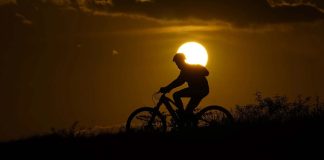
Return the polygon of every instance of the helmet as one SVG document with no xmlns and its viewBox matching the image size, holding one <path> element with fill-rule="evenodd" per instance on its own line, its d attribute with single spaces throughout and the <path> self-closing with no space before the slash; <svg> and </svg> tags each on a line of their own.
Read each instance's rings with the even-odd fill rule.
<svg viewBox="0 0 324 160">
<path fill-rule="evenodd" d="M 173 60 L 174 62 L 185 61 L 186 58 L 184 54 L 182 53 L 178 53 L 174 55 Z"/>
</svg>

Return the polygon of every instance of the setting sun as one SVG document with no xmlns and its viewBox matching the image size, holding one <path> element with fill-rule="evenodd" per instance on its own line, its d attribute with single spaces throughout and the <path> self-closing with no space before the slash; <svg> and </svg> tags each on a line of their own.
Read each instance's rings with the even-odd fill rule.
<svg viewBox="0 0 324 160">
<path fill-rule="evenodd" d="M 199 64 L 205 66 L 207 65 L 208 58 L 208 54 L 206 49 L 205 48 L 205 47 L 200 44 L 196 42 L 187 42 L 180 46 L 178 50 L 177 49 L 177 53 L 181 53 L 185 54 L 186 58 L 186 62 L 189 64 Z"/>
</svg>

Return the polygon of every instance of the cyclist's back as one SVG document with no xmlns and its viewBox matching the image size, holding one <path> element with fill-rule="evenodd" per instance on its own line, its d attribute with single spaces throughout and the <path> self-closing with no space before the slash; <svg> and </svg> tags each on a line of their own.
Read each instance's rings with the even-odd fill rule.
<svg viewBox="0 0 324 160">
<path fill-rule="evenodd" d="M 200 65 L 188 65 L 182 70 L 181 70 L 180 74 L 183 78 L 188 84 L 189 88 L 193 89 L 194 90 L 198 90 L 202 92 L 207 92 L 209 91 L 209 87 L 208 82 L 206 78 L 209 74 L 208 70 L 204 67 Z"/>
<path fill-rule="evenodd" d="M 185 58 L 184 54 L 179 54 L 179 53 L 174 56 L 173 60 L 181 71 L 180 72 L 179 76 L 172 82 L 167 86 L 160 89 L 160 92 L 166 93 L 179 86 L 187 82 L 189 87 L 176 92 L 173 94 L 173 98 L 175 102 L 177 107 L 179 107 L 180 110 L 184 110 L 183 104 L 181 100 L 182 97 L 189 97 L 191 98 L 187 106 L 186 111 L 190 115 L 193 111 L 198 105 L 203 98 L 208 95 L 209 91 L 209 89 L 208 82 L 206 78 L 209 74 L 208 70 L 204 67 L 200 65 L 192 65 L 185 63 Z"/>
</svg>

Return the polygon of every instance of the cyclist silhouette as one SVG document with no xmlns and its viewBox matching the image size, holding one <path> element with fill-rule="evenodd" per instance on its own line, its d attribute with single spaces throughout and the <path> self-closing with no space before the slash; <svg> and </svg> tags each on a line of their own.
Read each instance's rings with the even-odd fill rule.
<svg viewBox="0 0 324 160">
<path fill-rule="evenodd" d="M 161 87 L 159 92 L 163 93 L 167 93 L 171 91 L 173 89 L 179 86 L 180 86 L 186 82 L 188 83 L 188 88 L 183 89 L 174 93 L 173 96 L 175 103 L 178 108 L 179 112 L 183 113 L 184 118 L 189 119 L 193 114 L 194 109 L 195 109 L 203 98 L 208 95 L 209 91 L 209 87 L 208 82 L 206 78 L 209 74 L 208 70 L 203 66 L 199 65 L 195 65 L 187 64 L 185 61 L 185 55 L 181 53 L 177 53 L 173 58 L 173 60 L 176 64 L 179 69 L 180 69 L 180 73 L 178 77 L 168 85 L 165 87 Z M 181 99 L 183 97 L 189 97 L 190 99 L 186 108 L 185 110 Z"/>
</svg>

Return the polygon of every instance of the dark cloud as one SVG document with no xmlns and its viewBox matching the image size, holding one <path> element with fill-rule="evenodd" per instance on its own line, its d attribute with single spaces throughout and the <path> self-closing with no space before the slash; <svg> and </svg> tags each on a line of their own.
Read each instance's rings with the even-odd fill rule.
<svg viewBox="0 0 324 160">
<path fill-rule="evenodd" d="M 154 21 L 148 19 L 150 18 L 142 18 L 139 16 L 131 18 L 131 16 L 124 14 L 118 14 L 99 11 L 99 9 L 96 10 L 88 8 L 94 5 L 91 1 L 79 1 L 75 0 L 65 1 L 64 0 L 60 1 L 26 0 L 17 0 L 16 3 L 8 3 L 0 6 L 0 19 L 3 23 L 0 27 L 0 33 L 3 33 L 7 35 L 15 35 L 16 32 L 20 32 L 25 30 L 25 26 L 32 24 L 32 27 L 27 31 L 38 33 L 33 36 L 55 35 L 88 34 L 108 32 L 112 33 L 116 31 L 122 31 L 128 29 L 133 29 L 147 27 L 153 27 L 159 25 Z M 100 3 L 96 3 L 96 8 L 99 5 L 107 6 L 111 2 L 105 1 Z M 141 18 L 141 22 L 137 20 Z"/>
<path fill-rule="evenodd" d="M 290 22 L 306 22 L 315 21 L 320 19 L 324 19 L 324 15 L 321 8 L 323 6 L 323 2 L 294 0 L 287 1 L 281 0 L 225 0 L 176 0 L 178 1 L 170 0 L 155 0 L 150 3 L 139 3 L 135 0 L 112 0 L 112 5 L 104 7 L 101 5 L 95 5 L 89 6 L 90 9 L 95 10 L 100 10 L 108 12 L 119 12 L 131 14 L 141 14 L 160 19 L 183 19 L 194 18 L 212 21 L 223 21 L 238 25 L 283 23 Z"/>
<path fill-rule="evenodd" d="M 11 3 L 16 3 L 16 1 L 14 0 L 0 0 L 0 5 Z"/>
<path fill-rule="evenodd" d="M 16 8 L 18 8 L 20 17 L 33 21 L 34 17 L 42 17 L 49 15 L 55 15 L 51 11 L 59 9 L 69 11 L 76 11 L 96 15 L 107 15 L 116 17 L 121 16 L 128 17 L 146 18 L 146 20 L 152 20 L 158 22 L 167 22 L 182 21 L 182 22 L 194 19 L 200 22 L 210 23 L 221 22 L 243 27 L 246 26 L 255 26 L 272 24 L 276 24 L 296 22 L 312 22 L 324 19 L 324 1 L 308 0 L 228 0 L 148 0 L 15 0 L 17 1 L 2 0 L 0 4 L 10 3 L 11 4 L 16 4 Z M 61 15 L 63 19 L 70 16 Z"/>
<path fill-rule="evenodd" d="M 323 13 L 324 13 L 324 1 L 312 0 L 268 0 L 268 3 L 273 7 L 282 7 L 287 6 L 291 7 L 300 6 L 309 6 L 314 8 Z"/>
</svg>

